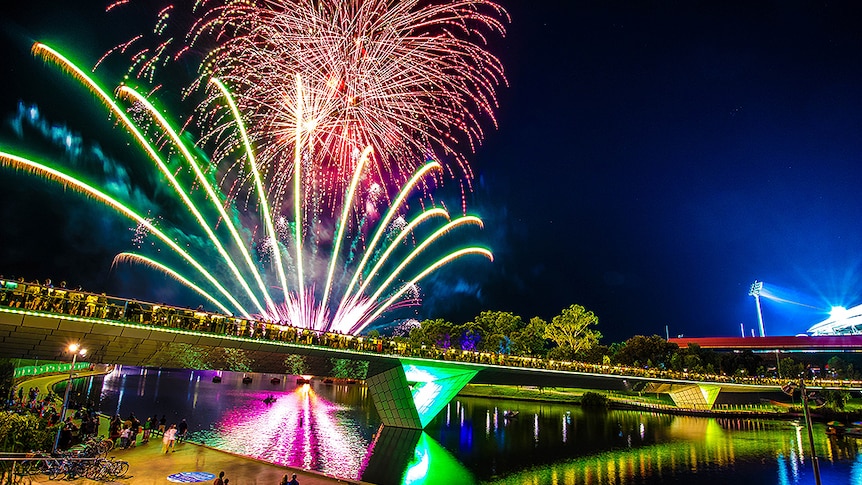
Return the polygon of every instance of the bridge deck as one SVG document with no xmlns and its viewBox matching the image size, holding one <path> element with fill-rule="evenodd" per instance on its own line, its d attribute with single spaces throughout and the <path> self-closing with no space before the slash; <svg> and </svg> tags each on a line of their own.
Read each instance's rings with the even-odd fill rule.
<svg viewBox="0 0 862 485">
<path fill-rule="evenodd" d="M 597 372 L 569 370 L 566 363 L 558 363 L 559 368 L 537 368 L 523 367 L 523 362 L 500 357 L 498 363 L 464 362 L 451 353 L 442 353 L 432 358 L 398 354 L 398 348 L 383 348 L 375 339 L 351 339 L 350 348 L 338 348 L 345 342 L 336 340 L 327 345 L 263 339 L 160 326 L 5 307 L 0 307 L 0 354 L 8 357 L 68 360 L 63 350 L 73 341 L 81 342 L 88 350 L 87 360 L 99 363 L 175 368 L 205 368 L 221 370 L 246 370 L 255 372 L 286 373 L 285 358 L 289 355 L 304 356 L 310 375 L 331 375 L 333 359 L 368 361 L 369 376 L 396 367 L 403 362 L 446 363 L 453 366 L 477 371 L 472 383 L 556 387 L 588 388 L 625 391 L 647 382 L 686 384 L 712 381 L 631 375 L 609 372 Z M 728 382 L 717 382 L 726 391 L 744 392 L 777 390 L 778 383 L 751 384 Z"/>
</svg>

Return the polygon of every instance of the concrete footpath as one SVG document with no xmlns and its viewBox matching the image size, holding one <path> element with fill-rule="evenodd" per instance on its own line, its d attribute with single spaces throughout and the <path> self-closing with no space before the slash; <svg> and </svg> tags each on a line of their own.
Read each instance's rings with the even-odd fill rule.
<svg viewBox="0 0 862 485">
<path fill-rule="evenodd" d="M 300 485 L 356 484 L 362 482 L 342 480 L 313 472 L 279 466 L 219 451 L 208 447 L 186 442 L 177 445 L 174 452 L 166 454 L 161 451 L 162 446 L 161 439 L 156 439 L 127 450 L 117 449 L 110 452 L 107 456 L 130 462 L 128 477 L 110 482 L 99 482 L 83 478 L 68 482 L 83 485 L 92 485 L 109 483 L 135 485 L 168 484 L 175 483 L 168 479 L 169 475 L 185 472 L 207 472 L 217 476 L 220 471 L 225 471 L 225 477 L 230 479 L 230 485 L 278 485 L 285 474 L 296 473 Z M 57 484 L 44 477 L 36 477 L 33 483 L 38 483 L 42 485 Z M 212 478 L 203 483 L 212 483 Z"/>
<path fill-rule="evenodd" d="M 177 483 L 168 479 L 170 475 L 185 472 L 206 472 L 217 476 L 223 470 L 231 485 L 278 485 L 284 475 L 297 474 L 297 479 L 301 485 L 321 485 L 344 484 L 371 485 L 357 480 L 341 479 L 312 471 L 276 465 L 246 457 L 225 452 L 191 442 L 183 442 L 176 445 L 174 452 L 165 454 L 162 450 L 161 436 L 153 436 L 149 443 L 140 444 L 141 436 L 139 433 L 137 446 L 126 450 L 114 449 L 107 456 L 129 462 L 130 468 L 127 477 L 110 482 L 99 482 L 83 478 L 65 482 L 82 485 L 113 484 L 144 485 Z M 56 383 L 68 378 L 68 375 L 54 375 L 29 379 L 21 383 L 26 391 L 30 387 L 39 387 L 41 397 Z M 101 417 L 99 435 L 107 436 L 109 420 L 105 417 Z M 38 485 L 57 484 L 43 476 L 35 476 L 32 483 Z M 99 372 L 85 372 L 75 373 L 81 377 Z M 212 483 L 212 478 L 202 483 Z"/>
</svg>

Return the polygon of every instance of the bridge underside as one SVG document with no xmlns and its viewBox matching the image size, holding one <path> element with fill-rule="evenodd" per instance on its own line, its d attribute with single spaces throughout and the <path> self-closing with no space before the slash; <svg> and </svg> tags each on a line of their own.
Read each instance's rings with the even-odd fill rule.
<svg viewBox="0 0 862 485">
<path fill-rule="evenodd" d="M 344 350 L 236 337 L 71 316 L 4 308 L 0 313 L 0 356 L 49 360 L 66 360 L 63 350 L 72 342 L 81 342 L 88 349 L 87 360 L 94 363 L 117 364 L 150 367 L 227 370 L 282 374 L 295 372 L 285 360 L 291 355 L 302 355 L 303 373 L 322 376 L 334 376 L 334 358 L 368 362 L 366 374 L 357 378 L 364 378 L 383 423 L 388 426 L 422 430 L 431 420 L 479 371 L 480 367 L 467 367 L 462 364 L 399 358 Z"/>
<path fill-rule="evenodd" d="M 0 357 L 63 361 L 69 358 L 64 352 L 70 343 L 79 342 L 87 349 L 87 361 L 95 363 L 185 369 L 204 369 L 284 374 L 296 373 L 285 360 L 292 355 L 302 356 L 304 375 L 333 376 L 334 359 L 369 361 L 368 376 L 400 365 L 398 359 L 393 357 L 283 342 L 253 339 L 137 324 L 122 323 L 96 319 L 27 311 L 0 307 Z"/>
</svg>

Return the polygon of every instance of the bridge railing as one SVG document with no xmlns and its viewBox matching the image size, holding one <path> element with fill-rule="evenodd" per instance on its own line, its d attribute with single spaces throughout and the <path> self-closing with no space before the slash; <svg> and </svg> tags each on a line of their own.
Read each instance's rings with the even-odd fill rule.
<svg viewBox="0 0 862 485">
<path fill-rule="evenodd" d="M 19 281 L 0 280 L 0 306 L 83 317 L 211 333 L 252 339 L 276 341 L 381 354 L 506 366 L 661 379 L 669 379 L 704 382 L 766 385 L 779 387 L 787 382 L 785 378 L 733 376 L 674 371 L 665 369 L 607 365 L 524 356 L 424 346 L 415 347 L 402 340 L 384 337 L 364 337 L 318 331 L 286 325 L 281 322 L 258 321 L 210 312 L 200 309 L 196 310 L 87 292 L 78 289 L 58 288 Z M 862 388 L 862 381 L 834 380 L 817 378 L 806 385 L 840 388 Z"/>
</svg>

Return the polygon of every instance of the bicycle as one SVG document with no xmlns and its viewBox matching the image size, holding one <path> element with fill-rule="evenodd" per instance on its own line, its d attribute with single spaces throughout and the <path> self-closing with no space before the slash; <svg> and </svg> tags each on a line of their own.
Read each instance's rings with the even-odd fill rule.
<svg viewBox="0 0 862 485">
<path fill-rule="evenodd" d="M 113 456 L 109 459 L 98 459 L 94 461 L 90 474 L 86 477 L 100 481 L 113 480 L 125 477 L 129 470 L 129 463 L 121 460 L 115 460 Z"/>
</svg>

